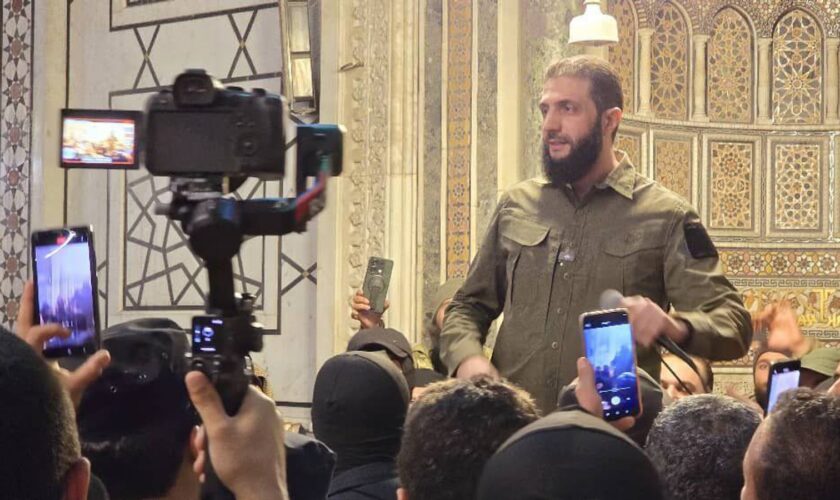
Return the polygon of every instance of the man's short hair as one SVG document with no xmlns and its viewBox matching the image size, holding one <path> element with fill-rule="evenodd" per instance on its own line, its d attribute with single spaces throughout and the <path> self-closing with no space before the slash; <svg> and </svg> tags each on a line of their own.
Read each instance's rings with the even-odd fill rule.
<svg viewBox="0 0 840 500">
<path fill-rule="evenodd" d="M 532 398 L 523 390 L 509 383 L 480 376 L 470 380 L 452 379 L 430 385 L 409 410 L 398 460 L 399 477 L 411 500 L 441 500 L 474 498 L 484 464 L 501 444 L 515 432 L 539 417 L 539 412 Z"/>
<path fill-rule="evenodd" d="M 698 369 L 701 380 L 704 385 L 704 392 L 712 393 L 714 390 L 714 373 L 709 360 L 705 358 L 697 357 L 699 356 L 690 355 L 690 357 L 694 362 Z M 664 358 L 682 360 L 672 353 L 668 353 L 663 356 Z"/>
<path fill-rule="evenodd" d="M 559 77 L 573 77 L 588 80 L 590 84 L 590 95 L 594 102 L 599 115 L 608 109 L 617 107 L 623 110 L 624 106 L 622 89 L 619 74 L 609 62 L 597 57 L 586 55 L 578 55 L 557 60 L 550 64 L 546 70 L 544 81 Z"/>
<path fill-rule="evenodd" d="M 812 500 L 835 499 L 840 489 L 840 401 L 838 397 L 819 393 L 810 389 L 801 388 L 783 394 L 765 424 L 763 444 L 759 448 L 755 461 L 754 476 L 756 497 L 765 500 L 784 499 L 788 500 L 807 499 Z"/>
<path fill-rule="evenodd" d="M 726 498 L 738 498 L 743 484 L 742 461 L 753 434 L 761 421 L 761 416 L 746 404 L 727 396 L 712 394 L 704 394 L 682 398 L 664 409 L 656 419 L 648 436 L 646 451 L 660 474 L 667 498 L 673 499 Z"/>
<path fill-rule="evenodd" d="M 62 497 L 64 478 L 72 466 L 81 456 L 71 403 L 52 370 L 29 345 L 4 329 L 0 328 L 0 423 L 0 494 L 3 498 L 26 499 L 57 499 Z"/>
<path fill-rule="evenodd" d="M 193 426 L 198 425 L 198 418 L 190 403 L 183 376 L 185 369 L 184 355 L 187 349 L 186 333 L 172 320 L 157 318 L 144 318 L 112 326 L 102 333 L 103 346 L 111 352 L 112 363 L 85 392 L 78 411 L 78 423 L 84 454 L 91 462 L 93 471 L 105 484 L 109 494 L 122 500 L 129 500 L 165 496 L 175 483 L 183 461 Z"/>
</svg>

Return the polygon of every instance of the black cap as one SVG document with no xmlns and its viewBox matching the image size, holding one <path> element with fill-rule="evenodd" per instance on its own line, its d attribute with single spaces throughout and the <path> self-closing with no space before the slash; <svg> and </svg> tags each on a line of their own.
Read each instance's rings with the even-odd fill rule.
<svg viewBox="0 0 840 500">
<path fill-rule="evenodd" d="M 412 349 L 406 337 L 400 332 L 391 328 L 372 328 L 370 329 L 362 329 L 351 338 L 348 344 L 347 352 L 356 351 L 376 351 L 385 350 L 389 355 L 402 361 L 411 360 L 410 367 L 413 369 Z M 403 372 L 407 373 L 411 370 L 404 367 Z"/>
<path fill-rule="evenodd" d="M 184 381 L 186 366 L 185 354 L 189 344 L 186 332 L 170 319 L 148 318 L 131 321 L 110 327 L 102 332 L 102 346 L 110 352 L 112 361 L 100 377 L 85 391 L 78 412 L 79 433 L 84 441 L 107 439 L 112 436 L 132 434 L 185 416 L 198 421 L 191 407 Z"/>
</svg>

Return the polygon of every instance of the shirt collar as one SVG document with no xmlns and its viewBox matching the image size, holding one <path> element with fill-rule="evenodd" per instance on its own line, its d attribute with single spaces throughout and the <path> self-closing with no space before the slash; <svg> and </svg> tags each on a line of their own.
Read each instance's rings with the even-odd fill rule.
<svg viewBox="0 0 840 500">
<path fill-rule="evenodd" d="M 615 150 L 616 155 L 621 158 L 618 164 L 602 183 L 596 184 L 596 189 L 602 189 L 611 188 L 619 194 L 631 200 L 633 199 L 633 194 L 635 186 L 635 169 L 626 153 L 619 150 Z"/>
</svg>

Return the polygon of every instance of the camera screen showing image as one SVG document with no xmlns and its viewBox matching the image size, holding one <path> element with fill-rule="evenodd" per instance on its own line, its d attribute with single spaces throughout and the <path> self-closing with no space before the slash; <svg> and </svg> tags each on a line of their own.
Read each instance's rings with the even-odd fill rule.
<svg viewBox="0 0 840 500">
<path fill-rule="evenodd" d="M 61 152 L 61 166 L 67 168 L 107 168 L 130 169 L 139 168 L 138 155 L 138 125 L 139 113 L 126 111 L 74 110 L 62 110 Z"/>
<path fill-rule="evenodd" d="M 45 344 L 45 350 L 57 348 L 77 347 L 95 341 L 96 333 L 91 262 L 90 243 L 86 235 L 71 231 L 67 231 L 50 244 L 36 245 L 34 249 L 37 290 L 38 318 L 41 324 L 56 323 L 70 330 L 71 335 L 65 339 L 54 337 Z"/>
<path fill-rule="evenodd" d="M 609 420 L 637 414 L 639 406 L 633 337 L 626 312 L 617 311 L 585 316 L 583 320 L 583 331 L 586 355 L 594 370 L 596 387 L 601 397 L 605 418 Z"/>
<path fill-rule="evenodd" d="M 219 335 L 224 325 L 223 319 L 207 316 L 193 317 L 192 354 L 214 354 L 218 353 L 218 347 Z"/>
</svg>

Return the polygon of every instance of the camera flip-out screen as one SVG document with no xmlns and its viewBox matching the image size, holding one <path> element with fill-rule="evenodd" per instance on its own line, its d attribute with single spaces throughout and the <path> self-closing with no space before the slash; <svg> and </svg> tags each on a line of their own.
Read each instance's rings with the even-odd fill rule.
<svg viewBox="0 0 840 500">
<path fill-rule="evenodd" d="M 138 154 L 140 141 L 139 136 L 141 113 L 132 111 L 91 110 L 63 109 L 62 114 L 61 141 L 61 166 L 65 168 L 92 168 L 135 169 L 139 168 Z"/>
</svg>

